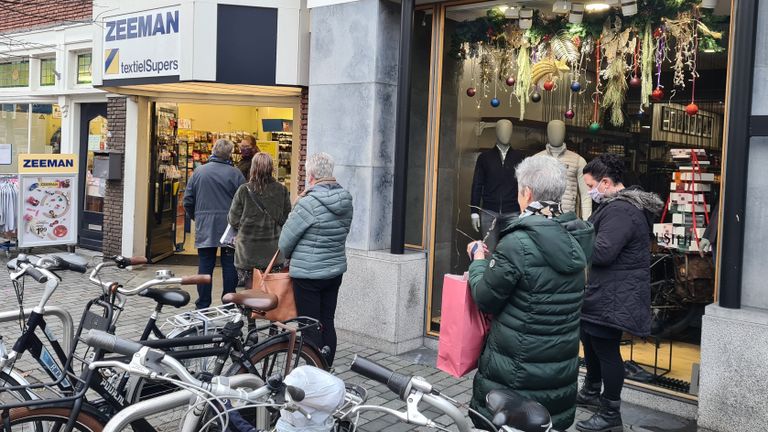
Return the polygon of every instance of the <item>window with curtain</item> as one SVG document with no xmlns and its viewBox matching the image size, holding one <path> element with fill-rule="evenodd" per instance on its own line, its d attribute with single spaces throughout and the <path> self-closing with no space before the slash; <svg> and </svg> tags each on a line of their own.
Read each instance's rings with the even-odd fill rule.
<svg viewBox="0 0 768 432">
<path fill-rule="evenodd" d="M 0 63 L 0 88 L 25 87 L 29 87 L 29 63 L 28 59 L 23 61 L 19 61 Z"/>
<path fill-rule="evenodd" d="M 55 85 L 56 76 L 55 74 L 56 58 L 52 58 L 50 59 L 42 59 L 40 63 L 40 86 L 51 86 Z"/>
<path fill-rule="evenodd" d="M 77 84 L 90 84 L 92 81 L 91 63 L 92 63 L 92 53 L 86 53 L 84 54 L 79 54 L 77 57 Z"/>
</svg>

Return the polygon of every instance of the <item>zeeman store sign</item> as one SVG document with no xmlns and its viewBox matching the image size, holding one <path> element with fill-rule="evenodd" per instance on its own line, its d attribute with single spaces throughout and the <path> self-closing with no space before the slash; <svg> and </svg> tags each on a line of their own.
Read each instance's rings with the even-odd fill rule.
<svg viewBox="0 0 768 432">
<path fill-rule="evenodd" d="M 173 76 L 179 76 L 180 39 L 179 32 L 182 18 L 178 6 L 139 12 L 107 18 L 103 27 L 103 76 L 105 80 Z"/>
</svg>

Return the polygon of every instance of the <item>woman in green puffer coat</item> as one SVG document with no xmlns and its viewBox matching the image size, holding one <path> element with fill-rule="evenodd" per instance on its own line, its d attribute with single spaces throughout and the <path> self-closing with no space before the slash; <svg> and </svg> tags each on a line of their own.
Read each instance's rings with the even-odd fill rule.
<svg viewBox="0 0 768 432">
<path fill-rule="evenodd" d="M 502 221 L 501 237 L 496 250 L 488 261 L 481 242 L 470 243 L 468 250 L 473 261 L 469 269 L 469 279 L 473 298 L 481 310 L 494 316 L 480 360 L 473 387 L 471 407 L 490 419 L 484 399 L 490 390 L 506 388 L 539 402 L 549 410 L 555 430 L 566 430 L 574 421 L 577 389 L 580 315 L 585 283 L 585 270 L 588 265 L 594 241 L 594 231 L 592 225 L 577 218 L 574 213 L 561 214 L 559 202 L 566 188 L 566 171 L 562 164 L 550 156 L 534 156 L 524 160 L 516 169 L 519 190 L 518 198 L 521 209 L 525 209 L 518 219 Z M 477 427 L 484 427 L 476 418 Z"/>
</svg>

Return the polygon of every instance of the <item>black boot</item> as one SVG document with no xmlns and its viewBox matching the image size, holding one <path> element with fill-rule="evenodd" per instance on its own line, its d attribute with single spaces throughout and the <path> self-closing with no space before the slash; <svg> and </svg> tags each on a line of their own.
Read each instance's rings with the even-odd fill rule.
<svg viewBox="0 0 768 432">
<path fill-rule="evenodd" d="M 600 396 L 602 384 L 599 382 L 593 383 L 585 380 L 583 387 L 579 391 L 576 400 L 576 405 L 580 407 L 598 409 L 600 406 Z"/>
<path fill-rule="evenodd" d="M 621 417 L 620 408 L 621 401 L 611 401 L 602 397 L 600 399 L 601 406 L 598 412 L 587 420 L 577 422 L 576 429 L 581 432 L 623 432 L 623 425 Z"/>
</svg>

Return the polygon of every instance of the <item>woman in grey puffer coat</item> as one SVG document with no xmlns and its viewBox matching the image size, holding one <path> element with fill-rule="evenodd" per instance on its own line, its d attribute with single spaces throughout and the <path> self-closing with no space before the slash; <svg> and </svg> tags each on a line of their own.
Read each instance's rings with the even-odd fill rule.
<svg viewBox="0 0 768 432">
<path fill-rule="evenodd" d="M 353 215 L 352 195 L 338 184 L 333 176 L 334 161 L 329 154 L 319 153 L 309 157 L 305 165 L 310 186 L 302 195 L 289 215 L 280 235 L 279 247 L 286 259 L 290 259 L 290 274 L 292 278 L 297 311 L 300 316 L 308 316 L 319 320 L 322 326 L 320 334 L 312 334 L 308 335 L 319 348 L 329 346 L 328 364 L 332 364 L 336 349 L 336 336 L 334 320 L 339 288 L 341 284 L 343 273 L 347 270 L 346 247 L 346 240 L 349 233 Z"/>
</svg>

